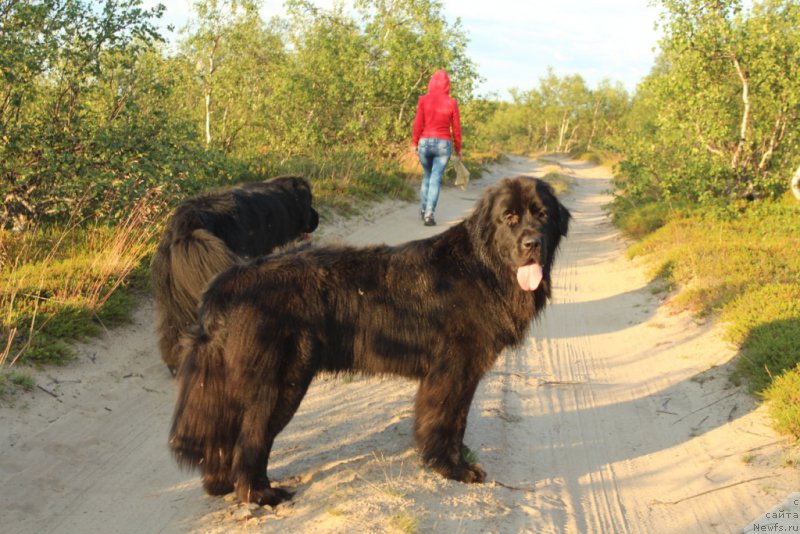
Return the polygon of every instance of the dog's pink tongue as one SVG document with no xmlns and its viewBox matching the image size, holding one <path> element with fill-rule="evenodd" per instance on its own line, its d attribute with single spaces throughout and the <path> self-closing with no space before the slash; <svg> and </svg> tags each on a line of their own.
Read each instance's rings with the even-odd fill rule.
<svg viewBox="0 0 800 534">
<path fill-rule="evenodd" d="M 517 280 L 522 289 L 526 291 L 534 291 L 540 285 L 543 275 L 541 265 L 533 263 L 519 268 L 517 272 Z"/>
</svg>

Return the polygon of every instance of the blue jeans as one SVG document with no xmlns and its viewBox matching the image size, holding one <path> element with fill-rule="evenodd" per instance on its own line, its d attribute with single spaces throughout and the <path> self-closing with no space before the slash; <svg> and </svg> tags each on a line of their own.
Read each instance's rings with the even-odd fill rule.
<svg viewBox="0 0 800 534">
<path fill-rule="evenodd" d="M 444 172 L 451 155 L 452 149 L 451 140 L 433 138 L 420 138 L 418 145 L 418 154 L 423 170 L 423 176 L 420 190 L 421 210 L 424 215 L 432 215 L 437 204 Z"/>
</svg>

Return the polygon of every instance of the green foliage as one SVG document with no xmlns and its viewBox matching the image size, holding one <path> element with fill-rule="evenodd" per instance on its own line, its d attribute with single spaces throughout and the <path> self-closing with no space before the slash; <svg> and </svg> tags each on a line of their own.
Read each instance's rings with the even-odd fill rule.
<svg viewBox="0 0 800 534">
<path fill-rule="evenodd" d="M 616 129 L 619 122 L 629 106 L 629 96 L 622 86 L 607 80 L 602 81 L 595 90 L 590 90 L 580 75 L 569 75 L 559 79 L 550 68 L 547 75 L 540 79 L 539 87 L 527 90 L 515 89 L 511 91 L 512 102 L 481 102 L 474 113 L 480 126 L 476 138 L 483 149 L 501 149 L 524 153 L 545 151 L 568 152 L 578 149 L 588 150 L 605 145 Z"/>
<path fill-rule="evenodd" d="M 631 248 L 631 255 L 647 254 L 659 264 L 670 263 L 675 265 L 671 272 L 674 281 L 686 289 L 676 301 L 702 315 L 716 311 L 749 288 L 762 286 L 765 280 L 775 283 L 796 283 L 800 278 L 800 256 L 791 252 L 800 246 L 800 240 L 790 224 L 782 225 L 784 220 L 800 214 L 800 208 L 787 203 L 779 210 L 749 211 L 737 215 L 713 213 L 676 216 L 666 225 Z"/>
<path fill-rule="evenodd" d="M 68 342 L 75 340 L 84 340 L 99 333 L 104 329 L 123 324 L 129 320 L 130 314 L 138 301 L 130 291 L 142 285 L 141 275 L 128 277 L 119 285 L 123 272 L 115 279 L 91 266 L 74 264 L 87 262 L 87 256 L 48 265 L 46 274 L 40 272 L 47 264 L 38 263 L 30 264 L 26 270 L 40 271 L 39 276 L 20 272 L 13 275 L 13 280 L 7 275 L 0 277 L 1 281 L 11 290 L 0 295 L 0 308 L 4 316 L 3 323 L 0 327 L 0 337 L 5 345 L 8 341 L 8 351 L 0 360 L 0 364 L 8 357 L 10 363 L 66 363 L 74 357 L 74 351 Z"/>
<path fill-rule="evenodd" d="M 393 527 L 401 532 L 411 534 L 415 533 L 419 531 L 419 519 L 407 512 L 399 512 L 391 517 L 390 523 Z"/>
<path fill-rule="evenodd" d="M 461 448 L 461 454 L 465 461 L 470 464 L 476 464 L 479 460 L 476 453 L 473 451 L 466 445 L 462 443 Z"/>
<path fill-rule="evenodd" d="M 800 365 L 777 377 L 764 394 L 765 399 L 769 402 L 769 410 L 777 430 L 784 433 L 792 435 L 800 440 Z M 799 328 L 800 324 L 795 324 L 794 329 Z"/>
<path fill-rule="evenodd" d="M 414 194 L 394 162 L 386 160 L 377 160 L 370 154 L 345 146 L 333 148 L 329 151 L 316 157 L 303 158 L 298 156 L 287 162 L 283 162 L 277 158 L 266 156 L 254 161 L 253 167 L 258 173 L 267 176 L 283 173 L 305 175 L 313 182 L 315 203 L 345 212 L 359 203 L 388 197 L 409 200 L 414 199 Z"/>
<path fill-rule="evenodd" d="M 635 206 L 629 206 L 622 210 L 619 206 L 612 214 L 612 218 L 615 224 L 628 236 L 636 239 L 640 239 L 654 232 L 666 224 L 674 210 L 668 205 L 664 203 L 654 202 L 650 202 Z"/>
<path fill-rule="evenodd" d="M 729 199 L 758 197 L 777 198 L 787 189 L 788 180 L 797 164 L 800 133 L 794 126 L 800 113 L 800 4 L 787 0 L 768 0 L 753 3 L 751 11 L 745 11 L 741 0 L 664 0 L 659 3 L 665 8 L 661 25 L 664 33 L 656 66 L 640 86 L 622 132 L 614 141 L 614 146 L 625 158 L 619 169 L 616 209 L 657 201 L 710 204 Z"/>
<path fill-rule="evenodd" d="M 800 3 L 784 0 L 756 1 L 748 12 L 741 1 L 664 0 L 662 51 L 653 70 L 640 86 L 614 146 L 624 157 L 616 169 L 614 202 L 611 207 L 615 221 L 630 235 L 644 238 L 630 253 L 648 255 L 671 285 L 681 288 L 673 303 L 701 315 L 720 312 L 731 339 L 741 347 L 741 356 L 737 361 L 736 376 L 745 379 L 751 390 L 766 395 L 777 428 L 800 437 L 800 399 L 797 395 L 800 373 L 800 257 L 796 252 L 800 246 L 796 228 L 800 211 L 795 202 L 780 199 L 798 162 L 800 133 L 795 126 L 800 113 Z"/>
<path fill-rule="evenodd" d="M 34 379 L 29 375 L 25 373 L 17 372 L 11 372 L 8 376 L 10 382 L 14 385 L 26 391 L 29 391 L 33 389 L 35 385 Z"/>
<path fill-rule="evenodd" d="M 264 24 L 258 14 L 258 2 L 209 0 L 194 3 L 196 17 L 184 31 L 184 38 L 180 44 L 180 59 L 193 68 L 183 69 L 180 84 L 182 98 L 176 102 L 196 126 L 196 131 L 204 139 L 206 147 L 220 150 L 227 154 L 241 154 L 243 149 L 254 150 L 276 136 L 286 135 L 285 125 L 281 118 L 279 103 L 286 105 L 287 100 L 278 101 L 276 88 L 287 75 L 285 46 L 280 27 L 274 24 Z"/>
<path fill-rule="evenodd" d="M 141 113 L 136 124 L 125 124 L 124 107 L 146 101 L 147 91 L 155 91 L 146 80 L 136 86 L 118 77 L 120 69 L 107 69 L 110 61 L 138 76 L 138 59 L 146 55 L 158 38 L 151 20 L 160 15 L 162 7 L 147 11 L 140 8 L 138 0 L 106 0 L 101 7 L 86 1 L 24 0 L 10 3 L 0 16 L 4 41 L 0 58 L 0 106 L 0 194 L 5 200 L 0 216 L 0 226 L 23 228 L 33 220 L 42 221 L 68 217 L 76 202 L 83 198 L 95 199 L 116 184 L 110 182 L 119 168 L 131 172 L 128 181 L 137 184 L 137 163 L 148 156 L 146 149 L 123 135 L 112 135 L 116 127 L 127 126 L 124 133 L 145 138 L 161 123 L 153 124 L 140 133 L 138 127 L 150 124 L 150 115 Z"/>
<path fill-rule="evenodd" d="M 26 391 L 31 391 L 36 385 L 34 378 L 29 373 L 12 370 L 6 370 L 0 369 L 0 400 L 5 400 L 9 398 L 13 398 L 14 392 L 19 389 Z"/>
<path fill-rule="evenodd" d="M 294 158 L 307 159 L 345 145 L 360 152 L 371 151 L 374 160 L 395 156 L 408 140 L 418 97 L 425 92 L 429 76 L 440 67 L 450 71 L 455 96 L 468 101 L 477 78 L 474 66 L 465 54 L 466 38 L 458 22 L 448 25 L 439 2 L 427 0 L 409 0 L 389 3 L 377 0 L 362 0 L 354 4 L 355 13 L 345 11 L 340 4 L 327 11 L 303 0 L 286 2 L 288 17 L 263 23 L 257 16 L 257 3 L 209 1 L 196 3 L 197 20 L 187 28 L 181 50 L 188 63 L 198 65 L 196 72 L 188 72 L 184 82 L 191 105 L 186 106 L 203 133 L 207 144 L 252 164 L 261 157 L 288 162 Z"/>
</svg>

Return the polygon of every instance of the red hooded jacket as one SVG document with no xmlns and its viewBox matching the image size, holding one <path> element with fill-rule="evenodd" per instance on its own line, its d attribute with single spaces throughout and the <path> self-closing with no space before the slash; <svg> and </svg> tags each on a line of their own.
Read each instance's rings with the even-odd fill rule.
<svg viewBox="0 0 800 534">
<path fill-rule="evenodd" d="M 428 87 L 428 93 L 419 98 L 417 110 L 413 126 L 413 134 L 412 143 L 416 148 L 420 138 L 435 138 L 453 140 L 454 148 L 457 154 L 461 154 L 461 132 L 459 111 L 457 101 L 449 96 L 450 82 L 448 75 L 444 70 L 440 70 L 432 75 Z"/>
</svg>

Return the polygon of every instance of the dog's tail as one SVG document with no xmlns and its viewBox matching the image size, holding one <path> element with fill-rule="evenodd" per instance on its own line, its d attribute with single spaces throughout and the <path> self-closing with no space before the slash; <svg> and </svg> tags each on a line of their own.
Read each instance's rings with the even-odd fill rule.
<svg viewBox="0 0 800 534">
<path fill-rule="evenodd" d="M 162 358 L 174 375 L 181 361 L 179 343 L 181 335 L 196 323 L 196 309 L 202 293 L 212 278 L 237 262 L 238 258 L 221 239 L 204 229 L 195 229 L 191 233 L 168 242 L 162 242 L 153 258 L 151 269 L 157 314 L 157 330 Z"/>
<path fill-rule="evenodd" d="M 224 340 L 219 340 L 202 332 L 186 334 L 181 340 L 182 362 L 177 378 L 178 384 L 178 395 L 169 438 L 169 445 L 178 464 L 185 468 L 201 467 L 204 473 L 216 473 L 227 472 L 230 468 L 230 453 L 237 438 L 241 410 L 237 410 L 234 392 L 230 391 L 224 359 Z"/>
</svg>

